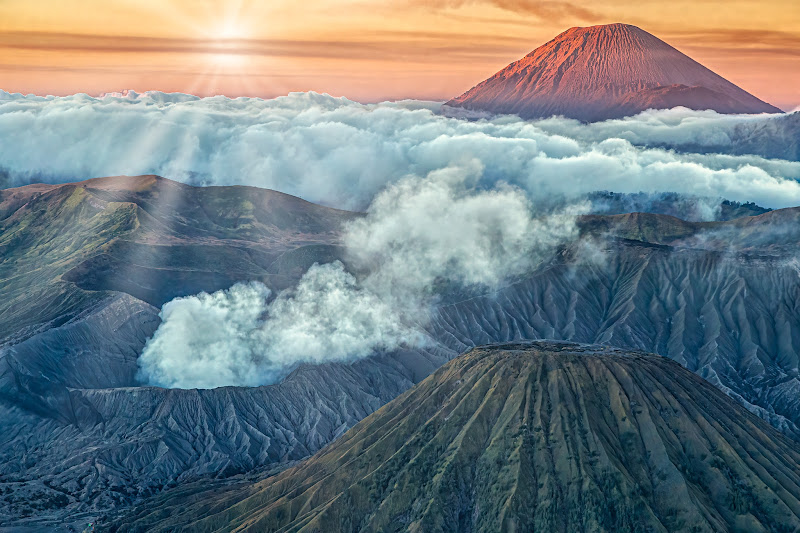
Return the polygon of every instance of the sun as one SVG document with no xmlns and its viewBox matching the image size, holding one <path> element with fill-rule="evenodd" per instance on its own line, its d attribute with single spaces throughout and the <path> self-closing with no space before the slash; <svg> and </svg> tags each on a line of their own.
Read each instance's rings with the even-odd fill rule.
<svg viewBox="0 0 800 533">
<path fill-rule="evenodd" d="M 266 77 L 258 74 L 265 64 L 264 53 L 264 34 L 266 27 L 264 17 L 256 16 L 251 4 L 255 0 L 227 0 L 223 2 L 205 0 L 196 2 L 198 9 L 189 17 L 181 18 L 181 34 L 196 45 L 191 58 L 192 81 L 186 86 L 186 90 L 193 94 L 209 95 L 234 94 L 238 95 L 271 94 L 270 83 Z"/>
<path fill-rule="evenodd" d="M 246 39 L 249 35 L 249 31 L 244 26 L 237 21 L 227 20 L 215 26 L 211 32 L 211 38 L 220 41 Z"/>
<path fill-rule="evenodd" d="M 215 65 L 229 68 L 246 66 L 248 57 L 247 43 L 248 41 L 249 33 L 244 26 L 233 21 L 225 21 L 217 26 L 210 32 L 209 39 L 209 61 Z"/>
</svg>

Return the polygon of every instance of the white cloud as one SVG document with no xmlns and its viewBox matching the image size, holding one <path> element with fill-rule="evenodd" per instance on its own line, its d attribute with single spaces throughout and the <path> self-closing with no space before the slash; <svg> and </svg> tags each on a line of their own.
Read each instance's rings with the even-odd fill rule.
<svg viewBox="0 0 800 533">
<path fill-rule="evenodd" d="M 465 285 L 494 286 L 511 276 L 521 273 L 543 254 L 576 233 L 574 215 L 587 208 L 583 206 L 537 218 L 530 200 L 521 189 L 500 182 L 491 190 L 476 189 L 482 170 L 478 161 L 473 159 L 466 167 L 453 167 L 431 172 L 426 179 L 408 178 L 390 186 L 377 196 L 367 211 L 367 217 L 352 222 L 344 237 L 350 261 L 358 267 L 373 270 L 364 283 L 372 287 L 415 294 L 429 289 L 439 277 Z"/>
<path fill-rule="evenodd" d="M 261 283 L 239 283 L 227 290 L 174 299 L 164 305 L 160 314 L 162 323 L 148 343 L 139 359 L 140 377 L 143 381 L 167 387 L 196 387 L 207 388 L 231 384 L 257 385 L 270 378 L 269 367 L 262 365 L 258 357 L 261 343 L 259 328 L 267 299 L 271 291 Z"/>
<path fill-rule="evenodd" d="M 420 333 L 403 324 L 395 310 L 370 291 L 361 288 L 340 262 L 312 266 L 294 290 L 282 293 L 268 305 L 269 289 L 260 283 L 238 283 L 229 289 L 176 299 L 164 305 L 161 313 L 162 323 L 145 347 L 139 361 L 139 378 L 146 383 L 171 388 L 210 388 L 228 385 L 252 386 L 275 382 L 301 362 L 316 363 L 347 360 L 368 356 L 376 350 L 394 348 L 404 342 L 417 343 L 422 341 Z"/>
<path fill-rule="evenodd" d="M 393 349 L 404 342 L 417 343 L 422 341 L 419 332 L 404 324 L 398 311 L 374 293 L 359 286 L 354 276 L 346 272 L 340 261 L 330 264 L 313 266 L 304 276 L 296 289 L 281 294 L 268 308 L 266 320 L 262 329 L 263 347 L 270 363 L 280 368 L 290 368 L 299 361 L 318 362 L 347 360 L 367 356 L 379 349 Z"/>
<path fill-rule="evenodd" d="M 0 167 L 9 172 L 13 184 L 39 179 L 69 181 L 107 175 L 156 173 L 173 179 L 208 184 L 243 184 L 277 189 L 313 201 L 350 209 L 364 209 L 379 191 L 411 174 L 418 175 L 479 160 L 482 170 L 478 185 L 489 187 L 501 180 L 524 188 L 533 202 L 549 201 L 555 196 L 571 198 L 596 190 L 657 193 L 667 191 L 756 202 L 771 208 L 800 204 L 800 162 L 767 160 L 759 157 L 710 154 L 679 154 L 664 148 L 642 147 L 682 145 L 715 146 L 731 142 L 742 128 L 766 127 L 766 118 L 679 110 L 646 112 L 636 117 L 588 125 L 560 118 L 529 122 L 508 116 L 472 121 L 439 115 L 440 104 L 413 101 L 367 105 L 313 93 L 298 93 L 272 100 L 211 98 L 202 99 L 158 94 L 97 99 L 82 95 L 60 98 L 23 97 L 2 93 L 0 101 Z"/>
</svg>

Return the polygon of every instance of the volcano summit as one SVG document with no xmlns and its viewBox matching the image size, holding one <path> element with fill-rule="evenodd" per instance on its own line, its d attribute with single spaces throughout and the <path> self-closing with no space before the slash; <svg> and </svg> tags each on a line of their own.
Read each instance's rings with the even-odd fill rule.
<svg viewBox="0 0 800 533">
<path fill-rule="evenodd" d="M 462 532 L 528 531 L 571 532 L 759 532 L 797 531 L 800 526 L 800 475 L 796 467 L 799 455 L 793 443 L 699 377 L 667 358 L 598 346 L 544 341 L 505 343 L 476 348 L 451 361 L 420 384 L 371 415 L 331 445 L 292 469 L 256 482 L 208 489 L 208 483 L 191 484 L 159 494 L 127 516 L 116 532 L 274 531 L 291 532 L 349 531 Z"/>
<path fill-rule="evenodd" d="M 781 110 L 755 97 L 654 36 L 635 26 L 617 23 L 609 25 L 571 28 L 460 96 L 446 103 L 451 106 L 496 113 L 518 114 L 523 118 L 537 118 L 560 115 L 585 121 L 594 121 L 631 115 L 645 110 L 682 106 L 697 110 L 711 109 L 721 113 L 777 113 Z"/>
</svg>

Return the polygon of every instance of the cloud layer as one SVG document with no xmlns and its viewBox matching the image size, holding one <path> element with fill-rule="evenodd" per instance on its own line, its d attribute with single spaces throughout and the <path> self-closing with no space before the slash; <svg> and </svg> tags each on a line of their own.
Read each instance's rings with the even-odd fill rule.
<svg viewBox="0 0 800 533">
<path fill-rule="evenodd" d="M 239 283 L 227 290 L 174 299 L 164 305 L 160 314 L 162 322 L 140 357 L 140 380 L 168 387 L 182 387 L 188 385 L 204 388 L 233 384 L 253 386 L 263 383 L 265 370 L 253 355 L 260 349 L 261 341 L 257 332 L 270 290 L 261 283 Z"/>
<path fill-rule="evenodd" d="M 439 113 L 440 104 L 412 101 L 366 105 L 314 93 L 298 93 L 272 100 L 205 98 L 157 93 L 97 99 L 82 95 L 60 98 L 25 97 L 0 92 L 0 166 L 7 175 L 7 187 L 41 180 L 63 182 L 108 175 L 154 173 L 176 180 L 198 184 L 243 184 L 271 188 L 337 207 L 363 210 L 379 191 L 409 175 L 423 176 L 433 171 L 478 161 L 482 169 L 478 185 L 489 189 L 500 180 L 523 188 L 534 203 L 558 197 L 574 198 L 595 190 L 656 193 L 666 191 L 752 202 L 774 208 L 800 204 L 800 162 L 777 161 L 749 155 L 681 154 L 670 150 L 671 145 L 719 147 L 736 142 L 738 130 L 771 120 L 764 117 L 725 116 L 681 110 L 650 112 L 630 119 L 587 125 L 559 118 L 528 123 L 512 116 L 468 121 Z"/>
</svg>

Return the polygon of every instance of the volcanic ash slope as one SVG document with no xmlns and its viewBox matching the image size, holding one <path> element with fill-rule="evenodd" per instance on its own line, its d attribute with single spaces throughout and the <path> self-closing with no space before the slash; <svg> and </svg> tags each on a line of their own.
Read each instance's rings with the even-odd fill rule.
<svg viewBox="0 0 800 533">
<path fill-rule="evenodd" d="M 558 531 L 562 532 L 593 531 L 796 531 L 800 525 L 800 457 L 796 445 L 702 379 L 665 357 L 579 344 L 543 341 L 492 345 L 474 349 L 438 369 L 433 375 L 372 415 L 310 459 L 278 475 L 253 484 L 228 489 L 167 491 L 125 519 L 124 531 Z"/>
</svg>

